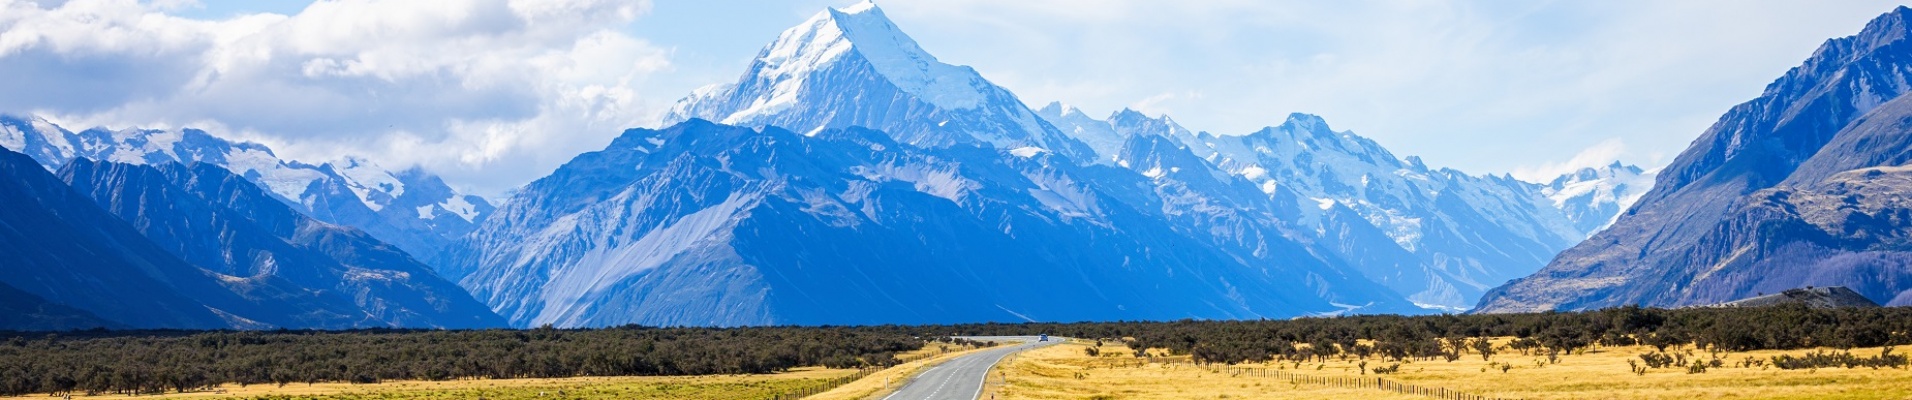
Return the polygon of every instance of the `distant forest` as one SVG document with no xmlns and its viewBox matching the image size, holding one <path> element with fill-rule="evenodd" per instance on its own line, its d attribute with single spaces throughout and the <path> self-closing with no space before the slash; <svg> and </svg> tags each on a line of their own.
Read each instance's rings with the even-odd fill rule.
<svg viewBox="0 0 1912 400">
<path fill-rule="evenodd" d="M 1662 309 L 1627 307 L 1586 312 L 1497 315 L 1365 316 L 1284 320 L 985 324 L 917 326 L 702 328 L 620 328 L 451 331 L 381 330 L 333 331 L 133 331 L 13 332 L 0 334 L 0 394 L 61 393 L 150 393 L 199 390 L 222 384 L 272 384 L 425 380 L 766 373 L 811 366 L 850 367 L 891 365 L 895 353 L 916 350 L 933 341 L 955 341 L 952 336 L 1048 335 L 1128 342 L 1136 357 L 1184 355 L 1200 363 L 1227 363 L 1324 360 L 1330 357 L 1392 360 L 1458 358 L 1464 353 L 1485 358 L 1504 351 L 1556 355 L 1601 346 L 1651 345 L 1662 348 L 1688 346 L 1723 352 L 1778 349 L 1878 347 L 1912 344 L 1912 308 L 1817 309 L 1788 305 L 1762 308 Z M 1485 338 L 1514 337 L 1496 346 Z M 1901 367 L 1903 354 L 1884 365 Z M 1856 362 L 1847 357 L 1824 362 Z"/>
<path fill-rule="evenodd" d="M 655 328 L 629 327 L 605 329 L 561 329 L 442 331 L 370 330 L 338 331 L 86 331 L 59 333 L 6 333 L 0 337 L 0 395 L 67 392 L 139 394 L 200 390 L 226 383 L 245 385 L 332 382 L 375 383 L 384 380 L 422 380 L 734 374 L 778 372 L 805 366 L 848 368 L 893 363 L 893 353 L 921 349 L 926 343 L 895 329 L 851 328 Z"/>
<path fill-rule="evenodd" d="M 956 325 L 934 329 L 973 335 L 1002 335 L 1038 331 L 1060 336 L 1093 339 L 1125 340 L 1130 348 L 1164 350 L 1169 354 L 1139 354 L 1135 356 L 1188 355 L 1197 363 L 1226 363 L 1282 361 L 1315 361 L 1344 356 L 1390 360 L 1457 358 L 1460 354 L 1508 351 L 1540 355 L 1570 353 L 1596 346 L 1651 345 L 1661 350 L 1690 345 L 1704 350 L 1722 352 L 1819 348 L 1847 348 L 1912 345 L 1912 307 L 1883 307 L 1817 309 L 1796 303 L 1769 307 L 1662 309 L 1628 306 L 1586 312 L 1517 314 L 1405 316 L 1362 316 L 1287 320 L 994 324 Z M 1491 345 L 1486 338 L 1514 338 L 1500 345 Z"/>
</svg>

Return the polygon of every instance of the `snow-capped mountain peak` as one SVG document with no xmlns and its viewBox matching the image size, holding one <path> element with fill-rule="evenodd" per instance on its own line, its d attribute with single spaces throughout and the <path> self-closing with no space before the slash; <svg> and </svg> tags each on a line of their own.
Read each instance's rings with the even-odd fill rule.
<svg viewBox="0 0 1912 400">
<path fill-rule="evenodd" d="M 1034 147 L 1086 162 L 1091 150 L 1045 122 L 1010 92 L 987 81 L 972 68 L 944 63 L 925 51 L 873 4 L 862 3 L 849 7 L 826 10 L 785 31 L 762 50 L 738 82 L 700 88 L 676 104 L 662 121 L 666 126 L 698 118 L 738 126 L 761 127 L 776 126 L 800 133 L 855 126 L 880 127 L 900 143 L 923 147 L 945 147 L 955 145 L 987 145 L 1003 149 Z"/>
<path fill-rule="evenodd" d="M 1542 189 L 1542 193 L 1573 220 L 1575 227 L 1590 235 L 1604 229 L 1635 203 L 1653 187 L 1658 171 L 1646 171 L 1637 166 L 1627 165 L 1617 162 L 1598 168 L 1584 168 L 1558 177 L 1550 182 Z"/>
<path fill-rule="evenodd" d="M 1285 120 L 1283 125 L 1297 128 L 1296 130 L 1303 131 L 1320 135 L 1334 134 L 1335 133 L 1329 126 L 1323 117 L 1317 115 L 1304 113 L 1291 113 Z"/>
<path fill-rule="evenodd" d="M 361 200 L 367 207 L 374 211 L 381 211 L 391 199 L 404 195 L 405 185 L 389 171 L 368 160 L 349 156 L 327 164 L 336 172 L 348 178 L 348 186 Z"/>
<path fill-rule="evenodd" d="M 0 115 L 0 145 L 27 154 L 52 171 L 77 158 L 131 164 L 152 165 L 201 163 L 215 165 L 256 184 L 300 212 L 322 221 L 358 228 L 419 257 L 427 257 L 452 239 L 469 231 L 490 213 L 494 206 L 481 197 L 456 192 L 436 176 L 416 168 L 401 172 L 390 171 L 362 158 L 348 157 L 316 165 L 280 158 L 263 144 L 227 140 L 197 129 L 90 129 L 72 132 L 42 118 Z"/>
<path fill-rule="evenodd" d="M 979 106 L 986 98 L 979 88 L 987 85 L 979 83 L 980 78 L 973 69 L 941 63 L 933 56 L 921 49 L 913 39 L 903 33 L 874 3 L 866 1 L 843 9 L 833 9 L 827 12 L 843 36 L 839 41 L 845 41 L 899 87 L 945 109 L 970 109 Z"/>
<path fill-rule="evenodd" d="M 1191 131 L 1180 125 L 1167 115 L 1163 115 L 1159 117 L 1151 117 L 1141 112 L 1129 108 L 1125 108 L 1111 114 L 1107 121 L 1114 126 L 1116 131 L 1125 136 L 1140 134 L 1160 136 L 1183 141 L 1196 135 Z"/>
<path fill-rule="evenodd" d="M 1206 232 L 1200 239 L 1245 259 L 1269 260 L 1279 243 L 1291 238 L 1327 263 L 1358 267 L 1360 274 L 1417 304 L 1450 309 L 1465 308 L 1491 284 L 1527 274 L 1558 250 L 1585 236 L 1540 192 L 1543 185 L 1430 167 L 1416 159 L 1402 160 L 1374 141 L 1345 131 L 1334 132 L 1320 115 L 1292 114 L 1282 124 L 1244 135 L 1219 135 L 1188 129 L 1170 117 L 1125 108 L 1098 119 L 1066 104 L 1051 103 L 1035 111 L 1006 89 L 993 85 L 970 68 L 945 64 L 923 50 L 875 7 L 868 3 L 823 12 L 777 37 L 735 82 L 698 89 L 677 104 L 662 121 L 666 131 L 716 122 L 767 132 L 786 130 L 816 141 L 850 131 L 886 136 L 897 146 L 859 146 L 851 152 L 923 152 L 937 159 L 956 159 L 976 154 L 1000 155 L 1001 160 L 973 159 L 963 165 L 1008 165 L 1037 182 L 1022 190 L 995 190 L 1026 185 L 982 186 L 953 197 L 942 191 L 918 191 L 965 206 L 1022 210 L 1020 193 L 1040 193 L 1026 209 L 1063 212 L 1059 220 L 1075 221 L 1079 204 L 1072 181 L 1111 196 L 1085 215 L 1112 216 L 1123 208 L 1156 214 L 1185 232 Z M 525 219 L 491 219 L 498 233 L 573 232 L 574 221 L 544 218 L 560 214 L 527 208 Z M 630 190 L 607 186 L 584 194 L 564 192 L 521 194 L 523 207 L 575 204 L 577 199 L 607 199 Z M 789 203 L 810 205 L 805 214 L 845 215 L 816 194 Z M 468 255 L 473 260 L 548 259 L 545 248 L 530 248 L 518 256 Z M 646 160 L 671 152 L 663 147 L 612 152 Z M 856 183 L 843 199 L 867 199 L 871 188 Z M 627 166 L 575 170 L 630 173 Z M 519 239 L 499 236 L 487 243 L 517 243 Z M 884 171 L 887 161 L 855 171 Z M 1032 226 L 999 228 L 1022 235 Z M 994 147 L 997 151 L 969 152 L 962 147 Z M 963 181 L 985 182 L 984 173 Z M 848 155 L 832 153 L 830 164 Z"/>
<path fill-rule="evenodd" d="M 854 52 L 869 63 L 877 72 L 900 89 L 944 109 L 959 110 L 976 108 L 986 99 L 978 84 L 980 77 L 971 69 L 942 63 L 926 52 L 884 15 L 883 11 L 872 3 L 865 2 L 841 9 L 832 8 L 817 14 L 803 23 L 785 31 L 758 57 L 763 66 L 756 71 L 757 78 L 777 84 L 750 106 L 722 118 L 722 122 L 731 124 L 750 123 L 759 118 L 782 111 L 795 103 L 800 90 L 810 83 L 807 77 Z"/>
<path fill-rule="evenodd" d="M 1038 115 L 1065 134 L 1089 146 L 1095 154 L 1095 163 L 1112 164 L 1119 155 L 1127 137 L 1113 129 L 1111 124 L 1095 119 L 1076 107 L 1058 102 L 1052 102 L 1036 112 Z"/>
<path fill-rule="evenodd" d="M 1559 189 L 1565 186 L 1576 182 L 1593 181 L 1625 175 L 1639 175 L 1647 172 L 1639 167 L 1624 164 L 1619 161 L 1615 161 L 1609 165 L 1597 168 L 1591 167 L 1581 169 L 1556 178 L 1547 185 L 1552 188 Z"/>
</svg>

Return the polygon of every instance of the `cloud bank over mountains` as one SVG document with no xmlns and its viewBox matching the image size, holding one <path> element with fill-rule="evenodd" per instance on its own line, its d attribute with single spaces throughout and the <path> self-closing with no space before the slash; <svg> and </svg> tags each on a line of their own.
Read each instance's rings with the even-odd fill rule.
<svg viewBox="0 0 1912 400">
<path fill-rule="evenodd" d="M 1294 111 L 1322 115 L 1387 146 L 1422 155 L 1430 165 L 1487 173 L 1512 172 L 1530 181 L 1545 181 L 1547 173 L 1620 161 L 1652 167 L 1664 163 L 1719 114 L 1815 48 L 1815 38 L 1839 36 L 1889 2 L 1694 1 L 1673 3 L 1629 0 L 1537 3 L 1240 1 L 1165 2 L 1145 1 L 884 0 L 885 9 L 952 64 L 972 66 L 1036 105 L 1061 100 L 1099 115 L 1127 107 L 1224 132 L 1251 132 Z M 495 196 L 550 171 L 573 154 L 600 148 L 625 127 L 654 127 L 673 101 L 695 87 L 732 80 L 765 40 L 824 6 L 843 6 L 848 0 L 709 0 L 670 2 L 587 0 L 324 1 L 297 8 L 278 3 L 216 0 L 0 0 L 0 75 L 30 77 L 10 82 L 19 94 L 0 99 L 2 112 L 46 116 L 68 127 L 196 127 L 269 145 L 292 159 L 321 161 L 352 153 L 394 168 L 422 165 L 464 190 Z M 1611 155 L 1613 159 L 1566 162 L 1584 151 Z M 1622 139 L 1617 152 L 1603 140 Z"/>
<path fill-rule="evenodd" d="M 218 20 L 195 20 L 171 15 L 187 4 L 122 0 L 77 0 L 53 4 L 0 0 L 0 71 L 28 78 L 16 81 L 13 94 L 0 99 L 0 110 L 48 115 L 70 126 L 200 127 L 266 143 L 294 158 L 321 160 L 357 153 L 393 165 L 420 164 L 483 193 L 497 193 L 544 173 L 550 166 L 609 140 L 607 133 L 648 122 L 662 105 L 648 103 L 632 87 L 649 74 L 671 67 L 668 51 L 619 30 L 650 10 L 647 1 L 578 0 L 342 1 L 316 2 L 295 15 L 251 14 Z"/>
</svg>

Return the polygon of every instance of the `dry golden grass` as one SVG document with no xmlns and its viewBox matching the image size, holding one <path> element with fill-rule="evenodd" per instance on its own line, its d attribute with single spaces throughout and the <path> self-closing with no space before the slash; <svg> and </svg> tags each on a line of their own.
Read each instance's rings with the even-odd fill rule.
<svg viewBox="0 0 1912 400">
<path fill-rule="evenodd" d="M 672 377 L 613 377 L 431 381 L 390 381 L 378 384 L 323 383 L 314 385 L 294 384 L 278 387 L 274 385 L 224 386 L 221 392 L 170 393 L 162 395 L 124 396 L 111 395 L 91 396 L 74 395 L 75 399 L 471 399 L 479 398 L 492 399 L 683 399 L 702 400 L 763 398 L 790 388 L 852 374 L 854 370 L 807 368 L 779 374 Z M 42 394 L 16 398 L 42 400 L 53 398 Z"/>
<path fill-rule="evenodd" d="M 1311 385 L 1296 385 L 1270 378 L 1235 377 L 1185 365 L 1145 364 L 1126 356 L 1089 357 L 1084 353 L 1085 343 L 1072 342 L 1024 352 L 1002 363 L 990 374 L 992 383 L 983 398 L 1010 399 L 1078 400 L 1087 399 L 1134 399 L 1138 400 L 1175 399 L 1309 399 L 1332 398 L 1365 399 L 1424 399 L 1420 397 L 1395 395 L 1373 390 L 1348 389 Z M 1121 346 L 1103 346 L 1114 354 Z M 1006 376 L 1007 385 L 997 384 L 998 377 Z"/>
<path fill-rule="evenodd" d="M 1770 367 L 1734 367 L 1748 356 L 1763 360 L 1779 354 L 1802 355 L 1808 350 L 1755 352 L 1722 354 L 1727 366 L 1692 375 L 1684 368 L 1659 368 L 1637 376 L 1626 362 L 1654 349 L 1642 346 L 1603 349 L 1561 357 L 1559 363 L 1547 364 L 1545 356 L 1521 355 L 1517 350 L 1494 355 L 1492 363 L 1509 362 L 1514 366 L 1504 373 L 1473 353 L 1453 362 L 1434 360 L 1403 363 L 1398 373 L 1385 376 L 1391 380 L 1424 386 L 1449 388 L 1493 397 L 1541 399 L 1912 399 L 1912 371 L 1903 369 L 1837 368 L 1813 370 L 1782 370 Z M 1007 373 L 1008 385 L 990 389 L 1000 399 L 1317 399 L 1427 399 L 1369 389 L 1346 389 L 1307 384 L 1293 385 L 1281 379 L 1231 375 L 1182 364 L 1139 364 L 1125 347 L 1109 343 L 1104 357 L 1088 357 L 1081 341 L 1028 352 L 997 367 Z M 1284 370 L 1319 377 L 1376 377 L 1372 372 L 1361 374 L 1357 369 L 1360 361 L 1336 361 L 1282 365 L 1257 364 L 1246 367 Z M 1881 349 L 1853 349 L 1855 356 L 1877 355 Z M 1712 359 L 1710 353 L 1696 351 L 1687 358 Z M 1367 368 L 1381 366 L 1378 361 L 1370 360 Z"/>
<path fill-rule="evenodd" d="M 808 387 L 824 380 L 852 375 L 856 370 L 817 368 L 801 368 L 789 372 L 774 374 L 661 377 L 594 377 L 551 379 L 518 379 L 430 381 L 389 381 L 377 384 L 324 383 L 309 385 L 298 383 L 281 387 L 274 385 L 223 385 L 216 391 L 134 396 L 106 395 L 92 396 L 74 395 L 76 399 L 392 399 L 564 399 L 712 399 L 744 399 L 765 398 L 793 388 Z M 921 368 L 975 350 L 970 347 L 933 343 L 920 350 L 897 354 L 899 358 L 932 357 L 885 370 L 832 391 L 809 397 L 813 399 L 855 399 L 883 391 L 883 377 L 891 378 L 898 385 Z M 0 399 L 50 399 L 48 394 L 17 397 L 0 397 Z"/>
</svg>

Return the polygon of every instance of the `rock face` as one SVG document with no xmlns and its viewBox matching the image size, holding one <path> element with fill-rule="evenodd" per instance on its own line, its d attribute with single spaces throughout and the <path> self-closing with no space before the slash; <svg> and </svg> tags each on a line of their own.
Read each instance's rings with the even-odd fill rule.
<svg viewBox="0 0 1912 400">
<path fill-rule="evenodd" d="M 106 130 L 98 128 L 73 132 L 40 118 L 0 115 L 0 146 L 24 153 L 54 171 L 77 159 L 148 165 L 202 163 L 217 165 L 266 189 L 269 194 L 301 213 L 326 222 L 358 228 L 425 260 L 456 238 L 468 233 L 494 209 L 484 198 L 455 191 L 436 176 L 415 168 L 397 172 L 387 171 L 367 161 L 349 157 L 317 165 L 280 159 L 268 148 L 259 144 L 227 141 L 196 129 L 155 130 L 141 129 Z"/>
<path fill-rule="evenodd" d="M 1397 158 L 1371 140 L 1331 129 L 1317 117 L 1297 113 L 1284 124 L 1242 137 L 1192 132 L 1169 119 L 1124 110 L 1102 121 L 1056 103 L 1037 112 L 969 68 L 942 64 L 906 37 L 870 3 L 827 11 L 784 33 L 761 53 L 738 82 L 701 89 L 677 104 L 662 130 L 629 130 L 603 151 L 587 153 L 527 187 L 458 246 L 445 272 L 517 325 L 600 326 L 628 323 L 710 325 L 1285 317 L 1356 312 L 1427 312 L 1464 309 L 1491 285 L 1529 273 L 1585 233 L 1534 184 L 1503 177 L 1477 177 Z"/>
<path fill-rule="evenodd" d="M 1201 160 L 1186 166 L 1246 181 L 1255 189 L 1235 196 L 1272 198 L 1299 211 L 1292 219 L 1304 241 L 1317 243 L 1369 279 L 1382 284 L 1424 307 L 1463 312 L 1488 288 L 1534 271 L 1558 251 L 1585 236 L 1564 208 L 1601 201 L 1595 198 L 1562 202 L 1549 200 L 1549 187 L 1502 177 L 1475 177 L 1452 169 L 1430 169 L 1413 156 L 1401 160 L 1374 141 L 1348 132 L 1333 131 L 1321 117 L 1294 113 L 1282 124 L 1245 135 L 1219 135 L 1191 131 L 1167 117 L 1150 117 L 1125 108 L 1100 121 L 1059 103 L 1044 107 L 1039 114 L 1065 132 L 1076 135 L 1098 152 L 1097 162 L 1129 167 L 1132 162 L 1119 153 L 1102 155 L 1109 143 L 1136 137 L 1158 137 Z"/>
<path fill-rule="evenodd" d="M 34 294 L 25 292 L 4 284 L 0 284 L 0 315 L 8 316 L 0 321 L 0 330 L 17 331 L 53 331 L 86 329 L 99 327 L 108 328 L 122 328 L 126 326 L 101 319 L 88 312 L 63 305 L 50 302 Z"/>
<path fill-rule="evenodd" d="M 290 304 L 284 309 L 263 309 L 252 320 L 280 327 L 341 329 L 373 327 L 476 328 L 504 326 L 504 321 L 453 283 L 445 280 L 406 253 L 355 229 L 324 223 L 299 214 L 247 180 L 214 165 L 199 163 L 189 166 L 169 163 L 156 166 L 96 162 L 81 157 L 67 164 L 58 175 L 76 190 L 91 197 L 96 204 L 131 224 L 147 238 L 180 259 L 215 274 L 246 298 L 268 297 Z"/>
<path fill-rule="evenodd" d="M 246 180 L 209 165 L 152 167 L 74 159 L 56 177 L 27 155 L 0 148 L 0 233 L 0 285 L 0 309 L 11 311 L 1 327 L 8 329 L 70 329 L 91 327 L 217 329 L 416 327 L 502 327 L 502 320 L 461 291 L 403 253 L 356 230 L 319 223 L 299 215 Z"/>
<path fill-rule="evenodd" d="M 480 249 L 455 264 L 479 266 L 460 282 L 518 325 L 599 326 L 625 324 L 708 325 L 903 323 L 983 321 L 1288 317 L 1308 313 L 1333 313 L 1361 305 L 1377 311 L 1406 312 L 1414 309 L 1396 295 L 1314 258 L 1305 246 L 1280 238 L 1277 227 L 1262 223 L 1283 210 L 1228 207 L 1231 212 L 1185 216 L 1214 221 L 1199 232 L 1168 223 L 1163 211 L 1208 203 L 1207 198 L 1168 196 L 1189 186 L 1224 184 L 1198 169 L 1179 171 L 1197 183 L 1165 182 L 1102 166 L 1082 167 L 1048 152 L 1021 156 L 991 147 L 917 148 L 866 128 L 828 129 L 806 136 L 775 128 L 751 129 L 693 120 L 664 130 L 629 130 L 603 151 L 584 154 L 522 191 L 460 247 Z M 1149 162 L 1156 169 L 1199 160 L 1184 152 Z M 1160 143 L 1130 142 L 1138 158 Z M 1221 245 L 1225 241 L 1252 243 L 1255 247 Z"/>
<path fill-rule="evenodd" d="M 172 256 L 123 221 L 97 207 L 89 198 L 73 190 L 26 155 L 0 148 L 0 226 L 0 265 L 0 282 L 28 296 L 15 295 L 12 304 L 39 309 L 48 303 L 75 310 L 130 328 L 195 328 L 200 329 L 264 326 L 221 308 L 246 304 L 205 272 Z M 56 314 L 79 314 L 57 309 Z"/>
<path fill-rule="evenodd" d="M 1032 147 L 1087 160 L 1089 148 L 1042 121 L 1012 93 L 988 81 L 970 67 L 945 64 L 923 50 L 887 18 L 873 3 L 865 2 L 850 7 L 826 10 L 800 25 L 787 30 L 763 50 L 738 82 L 702 88 L 678 103 L 664 119 L 667 126 L 696 118 L 733 125 L 758 127 L 775 126 L 807 134 L 821 129 L 858 126 L 881 129 L 901 143 L 922 147 L 987 144 L 1004 149 Z"/>
<path fill-rule="evenodd" d="M 1608 229 L 1564 252 L 1540 272 L 1494 290 L 1481 302 L 1480 312 L 1575 310 L 1630 304 L 1673 306 L 1715 303 L 1804 286 L 1845 286 L 1872 300 L 1893 305 L 1912 305 L 1912 257 L 1906 239 L 1912 216 L 1903 200 L 1912 187 L 1906 176 L 1912 145 L 1912 101 L 1905 98 L 1912 75 L 1912 44 L 1907 38 L 1912 9 L 1901 7 L 1870 22 L 1860 34 L 1828 41 L 1810 59 L 1767 87 L 1760 97 L 1733 108 L 1660 174 L 1656 186 Z"/>
<path fill-rule="evenodd" d="M 1848 288 L 1842 287 L 1808 287 L 1804 288 L 1786 290 L 1778 294 L 1766 295 L 1719 304 L 1713 307 L 1762 307 L 1789 304 L 1802 304 L 1814 308 L 1833 308 L 1878 307 L 1879 304 Z"/>
</svg>

